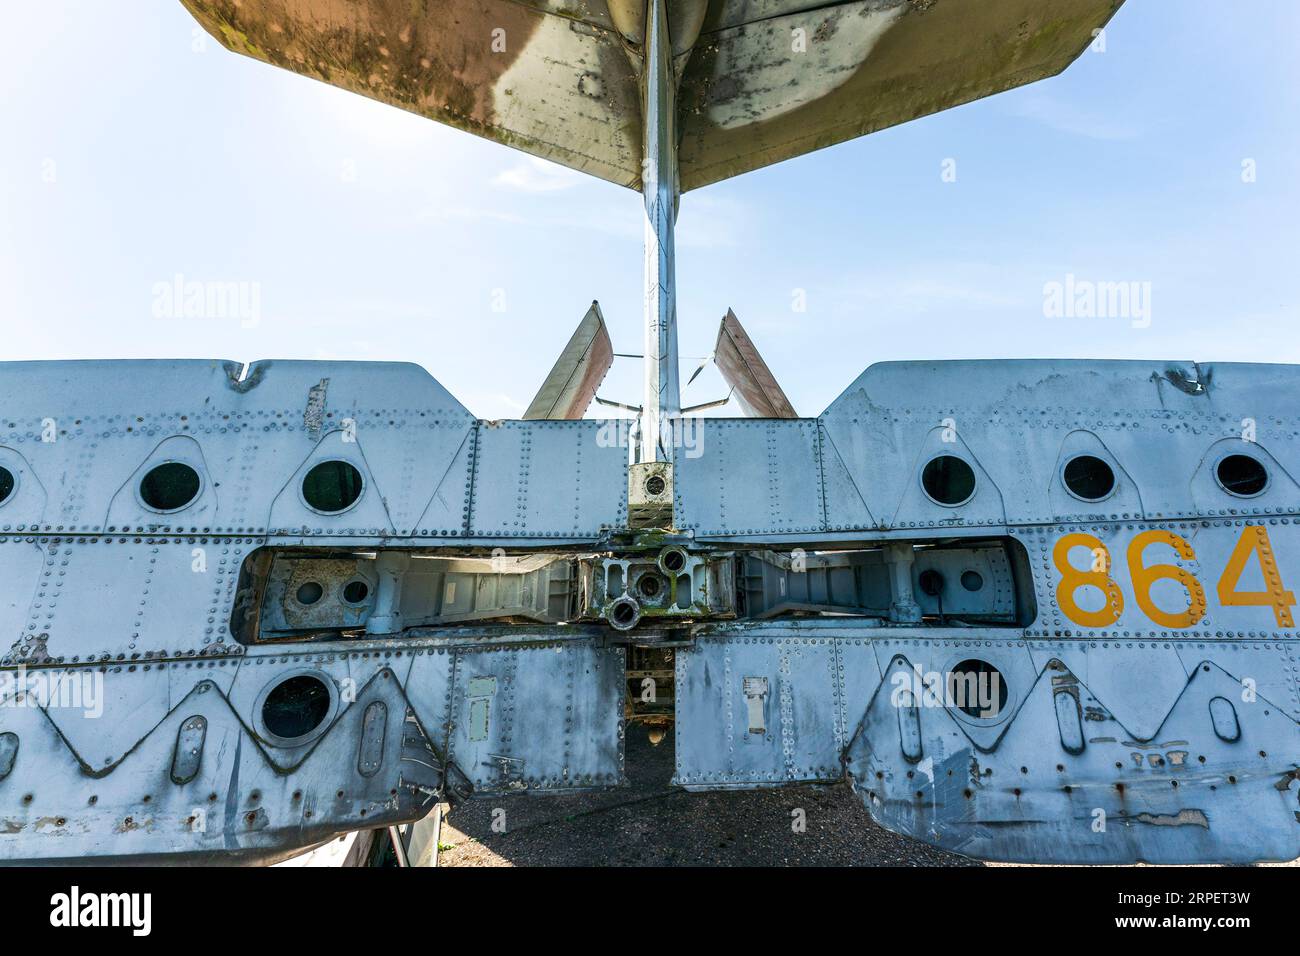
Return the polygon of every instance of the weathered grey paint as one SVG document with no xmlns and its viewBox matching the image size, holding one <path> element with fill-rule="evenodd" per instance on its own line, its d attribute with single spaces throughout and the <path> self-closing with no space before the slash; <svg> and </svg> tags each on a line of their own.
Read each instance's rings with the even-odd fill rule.
<svg viewBox="0 0 1300 956">
<path fill-rule="evenodd" d="M 700 790 L 848 778 L 883 825 L 962 853 L 1032 862 L 1239 862 L 1300 856 L 1300 665 L 1294 628 L 1300 452 L 1292 416 L 1300 370 L 1289 366 L 1077 361 L 898 363 L 871 367 L 817 419 L 678 420 L 668 459 L 630 465 L 627 432 L 598 421 L 478 422 L 422 369 L 398 363 L 22 362 L 0 366 L 0 463 L 11 480 L 0 506 L 0 631 L 14 638 L 0 662 L 0 860 L 277 860 L 342 833 L 416 820 L 443 798 L 620 785 L 629 646 L 673 651 L 678 784 Z M 816 7 L 774 0 L 754 5 L 670 3 L 663 10 L 683 104 L 682 186 L 689 187 L 1055 72 L 1071 60 L 1116 3 L 885 1 Z M 639 4 L 445 3 L 466 24 L 509 19 L 500 59 L 489 59 L 473 30 L 447 31 L 388 0 L 313 5 L 188 1 L 202 22 L 231 47 L 621 181 L 630 142 L 670 155 L 672 143 L 608 119 L 667 104 L 665 72 L 643 101 L 636 49 L 649 35 Z M 196 493 L 168 513 L 147 505 L 141 479 L 162 464 L 192 468 Z M 312 507 L 303 480 L 331 461 L 357 499 L 329 514 Z M 1065 465 L 1082 454 L 1106 463 L 1115 487 L 1087 501 L 1065 486 Z M 932 497 L 922 478 L 939 456 L 973 485 L 946 505 Z M 1268 475 L 1264 488 L 1235 491 L 1216 471 L 1233 454 L 1253 459 Z M 775 55 L 792 17 L 817 19 L 807 62 Z M 579 354 L 547 414 L 572 414 L 589 384 Z M 957 676 L 991 695 L 974 707 L 933 692 Z M 659 179 L 649 209 L 662 218 L 672 179 Z M 1092 550 L 1091 573 L 1069 557 L 1079 546 Z M 1100 608 L 1077 605 L 1088 586 L 1102 598 Z"/>
<path fill-rule="evenodd" d="M 693 559 L 742 547 L 782 552 L 867 542 L 1009 538 L 1025 547 L 1035 618 L 976 626 L 911 625 L 878 618 L 715 619 L 719 608 L 700 610 L 689 636 L 645 618 L 632 635 L 677 640 L 678 783 L 695 789 L 851 778 L 882 824 L 975 856 L 1046 861 L 1236 861 L 1297 856 L 1298 643 L 1267 606 L 1222 606 L 1213 588 L 1245 526 L 1266 527 L 1284 586 L 1297 580 L 1300 444 L 1289 417 L 1300 374 L 1294 367 L 1129 362 L 896 363 L 870 368 L 818 420 L 704 420 L 698 456 L 676 458 L 679 541 Z M 421 369 L 398 364 L 260 362 L 247 370 L 217 362 L 17 363 L 1 366 L 0 460 L 19 480 L 0 510 L 3 628 L 16 637 L 4 658 L 5 675 L 103 675 L 102 717 L 65 707 L 0 706 L 9 772 L 0 781 L 4 859 L 277 857 L 338 832 L 416 818 L 440 795 L 618 785 L 622 778 L 623 650 L 603 623 L 436 627 L 307 643 L 241 644 L 230 634 L 241 566 L 258 548 L 618 550 L 610 532 L 626 525 L 626 451 L 601 439 L 602 422 L 477 422 Z M 1171 528 L 1196 548 L 1190 570 L 1210 595 L 1207 617 L 1188 629 L 1156 628 L 1137 605 L 1123 549 L 1137 532 Z M 905 666 L 939 671 L 966 657 L 988 660 L 1006 677 L 1008 716 L 990 726 L 943 708 L 892 705 L 888 674 Z M 1086 629 L 1062 616 L 1051 542 L 1084 529 L 1116 552 L 1110 572 L 1128 600 L 1114 626 Z M 305 743 L 285 744 L 263 727 L 259 703 L 281 678 L 318 673 L 335 690 L 325 728 Z M 355 462 L 366 482 L 360 501 L 342 516 L 312 513 L 296 492 L 306 465 L 332 456 Z M 191 461 L 204 480 L 194 504 L 172 515 L 150 513 L 134 494 L 141 473 L 161 459 Z M 937 450 L 969 459 L 979 484 L 968 504 L 946 509 L 926 499 L 917 476 Z M 1107 457 L 1120 480 L 1111 498 L 1091 506 L 1062 492 L 1060 462 L 1077 449 Z M 1270 486 L 1255 499 L 1230 496 L 1207 470 L 1227 450 L 1245 450 L 1268 465 Z M 1091 829 L 1096 809 L 1109 819 L 1109 840 Z M 1245 418 L 1256 420 L 1256 443 L 1238 438 Z M 319 424 L 306 414 L 327 381 Z M 46 418 L 56 422 L 56 440 L 41 441 Z M 953 442 L 935 432 L 955 418 Z M 764 733 L 749 733 L 756 707 Z"/>
</svg>

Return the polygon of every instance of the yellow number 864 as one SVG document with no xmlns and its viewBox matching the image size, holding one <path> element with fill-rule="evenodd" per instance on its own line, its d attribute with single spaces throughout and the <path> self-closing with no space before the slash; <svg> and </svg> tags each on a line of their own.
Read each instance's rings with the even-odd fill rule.
<svg viewBox="0 0 1300 956">
<path fill-rule="evenodd" d="M 1195 561 L 1195 554 L 1190 544 L 1178 534 L 1159 529 L 1140 532 L 1130 543 L 1126 555 L 1135 598 L 1144 615 L 1163 628 L 1186 629 L 1202 620 L 1207 609 L 1205 591 L 1193 573 L 1172 564 L 1143 565 L 1143 555 L 1148 546 L 1161 543 L 1171 548 L 1182 560 Z M 1058 605 L 1069 620 L 1084 627 L 1106 627 L 1114 624 L 1123 613 L 1125 602 L 1121 588 L 1110 576 L 1111 557 L 1107 546 L 1092 534 L 1074 533 L 1059 538 L 1053 550 L 1053 562 L 1061 577 L 1055 593 Z M 1291 609 L 1296 604 L 1294 594 L 1283 587 L 1266 529 L 1262 526 L 1245 526 L 1218 583 L 1217 594 L 1223 606 L 1272 606 L 1279 628 L 1295 627 Z M 1151 598 L 1151 587 L 1160 579 L 1174 580 L 1186 589 L 1189 605 L 1182 612 L 1170 613 L 1158 607 Z M 1258 592 L 1240 592 L 1236 587 L 1252 552 L 1258 557 L 1267 590 Z M 1085 611 L 1074 599 L 1078 588 L 1089 585 L 1099 588 L 1106 598 L 1099 610 Z M 1081 571 L 1069 562 L 1069 552 L 1076 547 L 1087 547 L 1094 558 L 1089 569 Z"/>
</svg>

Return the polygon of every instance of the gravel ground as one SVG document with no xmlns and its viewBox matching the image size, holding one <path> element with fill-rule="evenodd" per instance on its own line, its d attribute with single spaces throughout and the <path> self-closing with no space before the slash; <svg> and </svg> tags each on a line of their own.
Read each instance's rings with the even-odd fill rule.
<svg viewBox="0 0 1300 956">
<path fill-rule="evenodd" d="M 657 747 L 650 744 L 643 728 L 632 726 L 626 744 L 626 764 L 630 787 L 589 794 L 557 796 L 517 796 L 472 800 L 452 810 L 443 822 L 439 866 L 625 866 L 694 865 L 717 866 L 859 865 L 884 866 L 977 866 L 982 864 L 897 836 L 876 825 L 846 785 L 690 794 L 668 786 L 674 765 L 671 733 Z M 792 810 L 804 810 L 806 832 L 792 832 Z M 505 833 L 493 832 L 492 821 L 496 809 L 504 810 Z"/>
<path fill-rule="evenodd" d="M 443 821 L 439 866 L 837 866 L 979 866 L 984 864 L 895 835 L 876 825 L 846 784 L 766 790 L 690 793 L 668 786 L 673 771 L 673 743 L 671 733 L 657 747 L 650 744 L 643 727 L 629 727 L 625 753 L 629 787 L 594 793 L 547 797 L 523 795 L 472 800 L 450 811 Z M 806 832 L 792 832 L 792 811 L 799 807 L 805 811 Z M 505 833 L 492 831 L 494 810 L 504 810 Z M 1270 865 L 1297 866 L 1296 862 Z"/>
</svg>

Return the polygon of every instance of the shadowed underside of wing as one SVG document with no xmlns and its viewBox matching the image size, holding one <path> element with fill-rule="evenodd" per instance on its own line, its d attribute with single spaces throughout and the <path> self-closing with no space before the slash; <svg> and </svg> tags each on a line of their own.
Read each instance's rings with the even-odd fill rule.
<svg viewBox="0 0 1300 956">
<path fill-rule="evenodd" d="M 582 417 L 613 362 L 612 344 L 598 303 L 593 302 L 523 416 L 523 420 L 554 419 L 576 420 Z"/>
<path fill-rule="evenodd" d="M 681 189 L 694 188 L 1059 73 L 1079 55 L 1123 0 L 858 0 L 831 4 L 807 0 L 667 0 L 678 89 Z M 203 26 L 227 48 L 514 147 L 618 184 L 639 188 L 642 110 L 639 88 L 645 0 L 250 0 L 181 0 Z"/>
<path fill-rule="evenodd" d="M 1123 0 L 865 0 L 821 5 L 798 0 L 728 0 L 713 4 L 683 76 L 680 96 L 682 137 L 680 157 L 683 189 L 698 187 L 1057 74 L 1082 53 Z"/>
<path fill-rule="evenodd" d="M 640 172 L 640 98 L 635 73 L 603 0 L 571 2 L 536 0 L 180 0 L 204 28 L 229 49 L 623 185 L 636 186 Z"/>
<path fill-rule="evenodd" d="M 715 348 L 714 360 L 727 384 L 732 388 L 739 403 L 748 417 L 797 419 L 797 414 L 749 336 L 744 330 L 734 312 L 729 309 L 722 320 Z"/>
</svg>

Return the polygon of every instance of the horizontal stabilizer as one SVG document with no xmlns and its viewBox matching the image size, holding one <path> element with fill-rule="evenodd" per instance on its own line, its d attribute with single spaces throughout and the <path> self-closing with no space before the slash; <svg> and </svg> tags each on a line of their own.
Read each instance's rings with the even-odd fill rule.
<svg viewBox="0 0 1300 956">
<path fill-rule="evenodd" d="M 732 310 L 728 310 L 721 323 L 715 348 L 714 361 L 747 416 L 762 418 L 797 418 L 797 414 L 749 336 L 743 328 Z"/>
<path fill-rule="evenodd" d="M 523 416 L 523 420 L 562 419 L 578 419 L 582 417 L 613 362 L 612 344 L 598 304 L 594 300 Z"/>
<path fill-rule="evenodd" d="M 1123 0 L 666 0 L 667 21 L 677 79 L 680 187 L 689 190 L 1059 73 L 1086 49 Z M 432 3 L 396 0 L 181 0 L 198 22 L 224 46 L 239 53 L 389 104 L 624 186 L 641 188 L 642 108 L 638 77 L 643 73 L 645 0 L 438 0 Z"/>
</svg>

